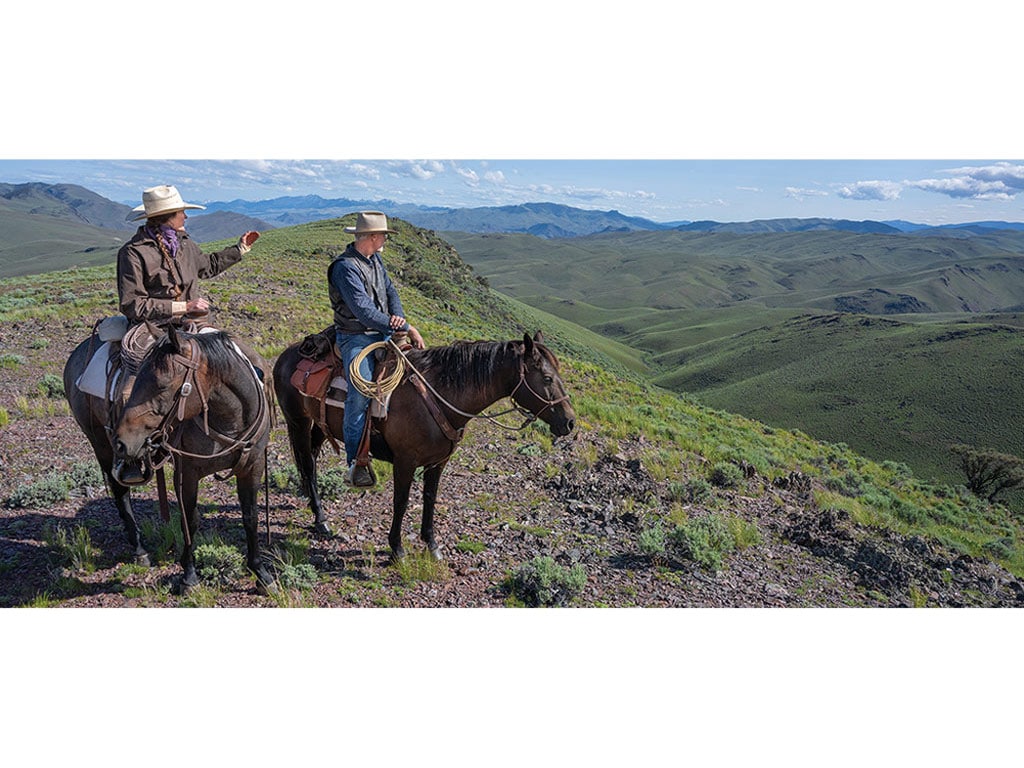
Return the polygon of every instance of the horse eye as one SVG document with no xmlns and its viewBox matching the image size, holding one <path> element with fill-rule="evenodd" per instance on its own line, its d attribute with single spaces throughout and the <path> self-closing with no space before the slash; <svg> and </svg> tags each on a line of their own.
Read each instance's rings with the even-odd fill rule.
<svg viewBox="0 0 1024 768">
<path fill-rule="evenodd" d="M 545 376 L 544 377 L 544 382 L 547 386 L 548 385 L 552 384 L 554 380 L 552 376 L 548 375 L 547 375 Z"/>
</svg>

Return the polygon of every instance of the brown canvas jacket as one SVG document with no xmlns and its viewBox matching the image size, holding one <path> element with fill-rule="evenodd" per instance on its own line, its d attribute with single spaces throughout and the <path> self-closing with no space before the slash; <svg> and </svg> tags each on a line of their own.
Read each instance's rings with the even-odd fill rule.
<svg viewBox="0 0 1024 768">
<path fill-rule="evenodd" d="M 131 240 L 120 249 L 117 259 L 117 281 L 121 312 L 134 324 L 146 320 L 162 325 L 172 319 L 172 301 L 188 301 L 200 295 L 197 288 L 198 280 L 214 276 L 241 260 L 242 254 L 237 244 L 211 254 L 204 254 L 196 243 L 184 232 L 179 232 L 180 248 L 170 271 L 165 267 L 162 255 L 155 240 L 145 233 L 145 227 L 141 225 Z"/>
</svg>

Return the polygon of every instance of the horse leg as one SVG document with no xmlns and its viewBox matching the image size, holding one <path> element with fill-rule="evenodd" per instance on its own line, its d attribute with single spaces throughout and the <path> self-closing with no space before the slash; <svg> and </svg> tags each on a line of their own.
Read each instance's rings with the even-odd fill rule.
<svg viewBox="0 0 1024 768">
<path fill-rule="evenodd" d="M 414 477 L 415 467 L 410 465 L 395 463 L 393 471 L 393 519 L 388 539 L 391 550 L 391 558 L 393 562 L 404 558 L 405 552 L 402 543 L 402 527 L 404 515 L 407 509 L 411 486 Z"/>
<path fill-rule="evenodd" d="M 197 508 L 198 490 L 198 479 L 192 471 L 185 473 L 176 467 L 175 472 L 177 483 L 179 505 L 181 509 L 181 523 L 184 536 L 184 544 L 180 562 L 183 572 L 177 591 L 181 595 L 186 595 L 189 590 L 199 584 L 199 579 L 195 568 L 194 551 L 199 524 L 199 517 Z"/>
<path fill-rule="evenodd" d="M 334 535 L 327 523 L 319 492 L 317 461 L 325 438 L 323 431 L 318 426 L 314 425 L 310 431 L 308 458 L 309 463 L 307 487 L 307 491 L 310 501 L 310 506 L 314 516 L 314 534 L 328 538 Z"/>
<path fill-rule="evenodd" d="M 257 589 L 260 594 L 267 595 L 275 588 L 275 578 L 261 559 L 258 532 L 257 490 L 259 482 L 258 472 L 252 471 L 237 475 L 236 486 L 241 508 L 247 547 L 247 564 L 250 571 L 255 575 L 257 582 Z"/>
<path fill-rule="evenodd" d="M 300 481 L 301 488 L 307 497 L 314 517 L 314 534 L 325 537 L 330 537 L 332 532 L 327 524 L 319 494 L 317 474 L 317 457 L 324 438 L 321 430 L 313 424 L 312 419 L 304 419 L 300 421 L 287 419 L 288 436 Z M 317 433 L 315 438 L 313 432 Z"/>
<path fill-rule="evenodd" d="M 447 462 L 431 467 L 425 469 L 423 479 L 423 510 L 421 528 L 421 539 L 426 545 L 433 558 L 440 561 L 444 559 L 442 548 L 436 543 L 434 535 L 434 512 L 440 478 Z"/>
<path fill-rule="evenodd" d="M 133 550 L 134 561 L 137 565 L 150 566 L 150 561 L 148 553 L 142 545 L 139 529 L 131 504 L 129 487 L 121 485 L 114 480 L 109 471 L 104 470 L 108 485 L 111 491 L 115 505 L 123 523 L 129 543 Z"/>
<path fill-rule="evenodd" d="M 150 566 L 149 555 L 141 543 L 140 531 L 131 505 L 130 488 L 119 483 L 112 477 L 113 456 L 109 441 L 104 437 L 104 442 L 98 443 L 90 440 L 95 454 L 106 481 L 107 487 L 110 491 L 117 511 L 122 521 L 128 541 L 133 551 L 134 560 L 137 565 Z"/>
</svg>

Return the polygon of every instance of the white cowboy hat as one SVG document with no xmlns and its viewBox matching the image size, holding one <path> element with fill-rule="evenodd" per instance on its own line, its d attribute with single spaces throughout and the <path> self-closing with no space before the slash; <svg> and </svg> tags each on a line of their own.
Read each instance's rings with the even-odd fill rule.
<svg viewBox="0 0 1024 768">
<path fill-rule="evenodd" d="M 134 208 L 130 214 L 139 214 L 129 220 L 133 221 L 188 209 L 206 209 L 200 205 L 185 203 L 174 186 L 166 185 L 161 185 L 143 190 L 143 204 Z"/>
<path fill-rule="evenodd" d="M 345 232 L 357 234 L 366 234 L 385 233 L 398 234 L 395 230 L 389 229 L 387 219 L 384 213 L 372 211 L 358 213 L 355 227 L 345 227 Z"/>
</svg>

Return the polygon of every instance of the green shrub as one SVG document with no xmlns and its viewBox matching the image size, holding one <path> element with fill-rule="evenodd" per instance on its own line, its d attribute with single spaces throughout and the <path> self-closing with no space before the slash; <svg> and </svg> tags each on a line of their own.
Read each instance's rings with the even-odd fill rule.
<svg viewBox="0 0 1024 768">
<path fill-rule="evenodd" d="M 45 531 L 43 537 L 45 543 L 52 547 L 58 556 L 62 565 L 74 571 L 92 572 L 96 570 L 95 559 L 101 551 L 93 545 L 88 529 L 81 525 L 75 526 L 70 533 L 63 524 L 58 524 L 56 528 Z"/>
<path fill-rule="evenodd" d="M 667 549 L 667 535 L 663 527 L 659 524 L 654 527 L 641 531 L 638 537 L 638 546 L 641 553 L 656 559 L 663 557 L 666 553 Z"/>
<path fill-rule="evenodd" d="M 478 541 L 466 539 L 461 539 L 456 545 L 456 549 L 461 552 L 472 554 L 478 554 L 486 549 L 486 544 Z"/>
<path fill-rule="evenodd" d="M 195 548 L 194 554 L 196 569 L 199 577 L 205 581 L 222 584 L 226 584 L 242 576 L 245 572 L 245 559 L 241 552 L 232 546 L 218 542 L 198 544 Z"/>
<path fill-rule="evenodd" d="M 141 532 L 142 540 L 147 544 L 147 548 L 157 564 L 177 560 L 177 554 L 184 547 L 184 535 L 181 529 L 180 520 L 180 514 L 175 512 L 171 516 L 171 520 L 165 523 L 148 518 L 141 522 Z"/>
<path fill-rule="evenodd" d="M 586 581 L 586 575 L 581 565 L 577 564 L 568 569 L 558 565 L 551 557 L 539 556 L 517 568 L 515 573 L 506 580 L 505 587 L 509 591 L 524 604 L 531 607 L 557 607 L 566 605 L 581 593 Z"/>
<path fill-rule="evenodd" d="M 311 588 L 316 584 L 318 576 L 315 568 L 310 563 L 300 563 L 296 564 L 283 564 L 276 573 L 281 586 L 290 589 L 298 589 L 302 590 Z"/>
<path fill-rule="evenodd" d="M 691 501 L 690 492 L 690 483 L 684 483 L 676 481 L 672 481 L 667 484 L 667 496 L 670 501 L 679 502 Z"/>
<path fill-rule="evenodd" d="M 731 516 L 726 519 L 727 527 L 737 549 L 742 549 L 762 543 L 762 535 L 756 523 L 752 521 L 748 521 L 741 517 L 737 516 Z"/>
<path fill-rule="evenodd" d="M 719 462 L 714 465 L 709 476 L 710 482 L 714 485 L 723 488 L 735 488 L 739 487 L 744 478 L 742 469 L 737 465 L 730 462 Z"/>
<path fill-rule="evenodd" d="M 685 557 L 694 561 L 708 570 L 717 571 L 721 570 L 725 555 L 735 548 L 735 540 L 721 516 L 713 514 L 691 520 L 676 528 L 668 535 L 669 543 Z"/>
<path fill-rule="evenodd" d="M 52 472 L 27 485 L 16 488 L 7 499 L 6 506 L 10 508 L 46 508 L 67 500 L 69 495 L 69 490 L 66 477 L 60 473 Z"/>
<path fill-rule="evenodd" d="M 270 561 L 279 583 L 283 588 L 303 590 L 309 589 L 316 584 L 318 577 L 316 570 L 308 561 L 309 540 L 303 537 L 290 536 L 281 542 L 280 546 L 274 548 L 269 554 Z"/>
<path fill-rule="evenodd" d="M 102 471 L 99 466 L 94 460 L 87 462 L 79 462 L 71 466 L 65 474 L 68 486 L 70 490 L 102 487 L 106 484 Z"/>
<path fill-rule="evenodd" d="M 58 398 L 64 396 L 64 386 L 62 378 L 52 374 L 45 374 L 38 384 L 38 389 L 41 395 L 50 398 Z"/>
<path fill-rule="evenodd" d="M 696 503 L 707 500 L 713 493 L 713 485 L 703 478 L 692 478 L 685 485 L 685 501 Z"/>
<path fill-rule="evenodd" d="M 282 467 L 273 467 L 268 470 L 268 478 L 270 486 L 274 489 L 293 494 L 301 494 L 298 473 L 294 465 L 290 464 Z"/>
<path fill-rule="evenodd" d="M 403 583 L 408 584 L 415 582 L 442 582 L 449 578 L 450 572 L 445 562 L 437 559 L 429 552 L 424 550 L 410 552 L 403 558 L 394 563 L 394 571 L 401 579 Z"/>
<path fill-rule="evenodd" d="M 6 408 L 0 406 L 0 428 L 4 428 L 8 426 L 10 422 L 10 417 L 9 413 Z"/>
<path fill-rule="evenodd" d="M 0 367 L 5 368 L 14 368 L 26 364 L 26 358 L 21 355 L 13 353 L 5 353 L 0 356 Z"/>
</svg>

